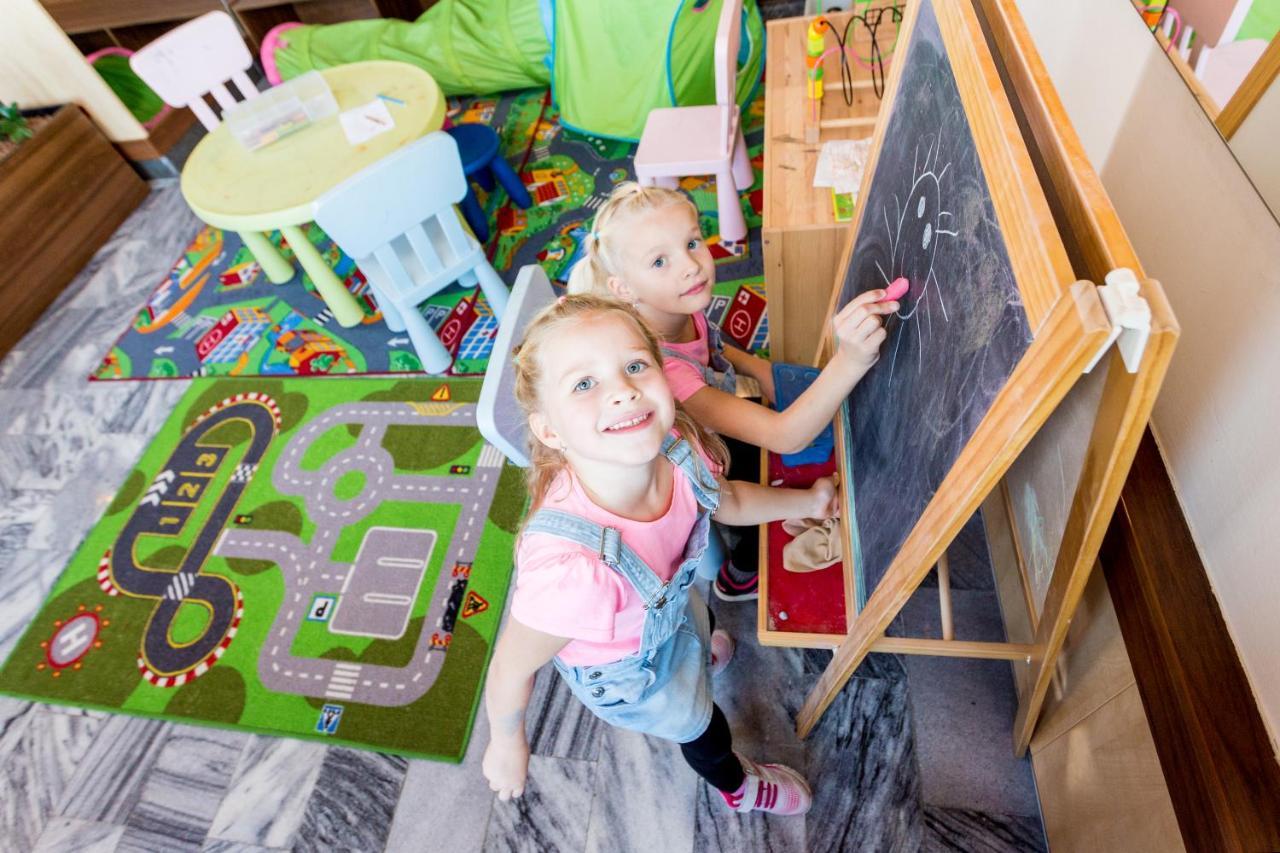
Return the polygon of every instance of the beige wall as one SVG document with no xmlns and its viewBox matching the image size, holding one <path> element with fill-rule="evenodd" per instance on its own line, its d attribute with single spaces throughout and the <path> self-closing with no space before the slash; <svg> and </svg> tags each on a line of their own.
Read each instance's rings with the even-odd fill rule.
<svg viewBox="0 0 1280 853">
<path fill-rule="evenodd" d="M 1280 78 L 1277 78 L 1250 112 L 1229 143 L 1241 165 L 1274 213 L 1280 218 Z"/>
<path fill-rule="evenodd" d="M 1274 741 L 1280 723 L 1280 226 L 1240 169 L 1236 160 L 1128 3 L 1115 0 L 1079 0 L 1070 4 L 1017 0 L 1068 113 L 1149 274 L 1162 282 L 1182 326 L 1182 335 L 1153 417 L 1154 427 L 1201 554 Z"/>
<path fill-rule="evenodd" d="M 111 141 L 145 140 L 147 133 L 96 72 L 85 62 L 81 53 L 36 0 L 0 0 L 0 100 L 9 103 L 16 101 L 23 109 L 71 102 L 82 106 Z"/>
</svg>

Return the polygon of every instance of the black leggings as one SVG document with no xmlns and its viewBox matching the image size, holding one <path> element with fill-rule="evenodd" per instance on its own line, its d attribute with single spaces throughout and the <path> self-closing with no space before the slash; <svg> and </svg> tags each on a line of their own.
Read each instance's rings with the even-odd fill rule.
<svg viewBox="0 0 1280 853">
<path fill-rule="evenodd" d="M 692 741 L 680 745 L 685 761 L 703 778 L 715 788 L 731 793 L 737 791 L 743 783 L 745 776 L 742 766 L 732 748 L 732 736 L 726 719 L 719 707 L 713 704 L 712 718 L 704 732 Z M 714 631 L 716 621 L 714 613 L 708 606 L 709 631 Z"/>
<path fill-rule="evenodd" d="M 751 482 L 756 484 L 760 483 L 760 465 L 761 459 L 760 448 L 729 437 L 722 437 L 730 453 L 730 464 L 726 479 Z M 759 549 L 759 528 L 755 525 L 731 528 L 738 536 L 738 541 L 731 551 L 731 557 L 734 565 L 742 575 L 751 575 L 758 572 L 760 556 Z"/>
<path fill-rule="evenodd" d="M 739 759 L 732 749 L 732 735 L 723 712 L 717 705 L 713 705 L 713 713 L 707 729 L 692 741 L 681 744 L 681 750 L 686 761 L 695 772 L 718 790 L 731 793 L 737 791 L 745 781 L 745 774 Z"/>
</svg>

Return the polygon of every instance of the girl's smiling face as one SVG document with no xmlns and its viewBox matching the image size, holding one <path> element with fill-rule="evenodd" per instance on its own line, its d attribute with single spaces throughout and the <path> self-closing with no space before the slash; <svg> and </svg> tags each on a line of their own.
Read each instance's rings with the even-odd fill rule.
<svg viewBox="0 0 1280 853">
<path fill-rule="evenodd" d="M 675 404 L 660 364 L 655 362 L 647 343 L 633 323 L 618 313 L 594 314 L 565 326 L 562 333 L 544 342 L 538 355 L 540 371 L 539 410 L 530 416 L 530 430 L 545 445 L 564 452 L 571 461 L 589 461 L 620 465 L 648 464 L 661 453 L 662 442 L 674 424 Z"/>
<path fill-rule="evenodd" d="M 609 285 L 616 295 L 625 301 L 668 314 L 690 315 L 706 309 L 710 304 L 715 276 L 714 260 L 704 240 L 695 212 L 690 204 L 669 204 L 632 217 L 624 223 L 610 226 L 625 229 L 626 237 L 620 252 L 621 275 L 610 277 Z"/>
</svg>

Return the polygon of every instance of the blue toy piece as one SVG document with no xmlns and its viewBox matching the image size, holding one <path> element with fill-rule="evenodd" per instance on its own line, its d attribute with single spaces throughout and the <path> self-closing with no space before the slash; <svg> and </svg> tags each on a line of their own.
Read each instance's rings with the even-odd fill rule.
<svg viewBox="0 0 1280 853">
<path fill-rule="evenodd" d="M 480 242 L 487 242 L 489 235 L 487 220 L 470 183 L 472 179 L 489 193 L 495 189 L 495 181 L 501 184 L 515 205 L 527 209 L 533 201 L 517 174 L 499 153 L 500 141 L 497 133 L 489 125 L 474 123 L 453 125 L 447 131 L 456 141 L 468 181 L 467 192 L 460 206 L 464 217 Z"/>
<path fill-rule="evenodd" d="M 774 362 L 772 366 L 776 406 L 779 411 L 785 410 L 818 376 L 820 372 L 817 368 Z M 814 440 L 810 445 L 800 451 L 790 454 L 783 454 L 781 458 L 784 465 L 791 467 L 825 462 L 832 454 L 834 447 L 834 434 L 832 425 L 828 425 Z"/>
</svg>

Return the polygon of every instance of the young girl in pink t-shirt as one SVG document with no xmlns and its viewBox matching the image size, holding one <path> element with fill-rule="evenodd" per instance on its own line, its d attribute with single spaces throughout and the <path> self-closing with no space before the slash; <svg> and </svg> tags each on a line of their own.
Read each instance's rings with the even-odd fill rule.
<svg viewBox="0 0 1280 853">
<path fill-rule="evenodd" d="M 771 363 L 736 348 L 721 346 L 719 330 L 705 318 L 715 280 L 715 264 L 701 234 L 697 211 L 690 199 L 678 191 L 626 182 L 619 185 L 597 212 L 582 258 L 571 271 L 569 292 L 611 295 L 634 306 L 663 341 L 664 369 L 674 396 L 697 422 L 728 440 L 733 463 L 729 473 L 734 478 L 758 480 L 758 446 L 780 454 L 799 452 L 831 423 L 841 403 L 876 360 L 886 335 L 880 318 L 899 309 L 896 300 L 880 303 L 884 290 L 862 292 L 832 318 L 835 352 L 813 384 L 782 412 L 735 395 L 736 374 L 753 377 L 759 384 L 766 404 L 774 401 Z M 732 552 L 742 558 L 723 564 L 714 586 L 718 596 L 727 600 L 756 598 L 758 546 L 752 530 L 744 530 L 742 541 Z M 811 305 L 806 310 L 825 311 L 826 305 Z"/>
<path fill-rule="evenodd" d="M 733 642 L 724 631 L 713 631 L 709 611 L 693 587 L 696 568 L 707 545 L 712 517 L 740 525 L 790 517 L 825 517 L 835 510 L 837 490 L 828 478 L 805 490 L 768 489 L 753 483 L 725 482 L 718 476 L 726 460 L 723 444 L 680 411 L 664 378 L 658 341 L 629 306 L 595 296 L 571 296 L 546 309 L 532 321 L 516 354 L 516 397 L 528 416 L 531 435 L 530 512 L 516 548 L 517 575 L 509 619 L 498 641 L 485 690 L 492 737 L 483 759 L 483 772 L 501 799 L 522 793 L 530 755 L 523 724 L 535 672 L 550 660 L 578 699 L 608 723 L 679 742 L 687 762 L 737 810 L 801 815 L 811 804 L 810 788 L 796 771 L 776 764 L 757 764 L 735 754 L 727 721 L 711 700 L 710 675 L 729 662 Z"/>
</svg>

